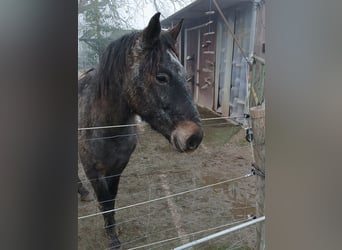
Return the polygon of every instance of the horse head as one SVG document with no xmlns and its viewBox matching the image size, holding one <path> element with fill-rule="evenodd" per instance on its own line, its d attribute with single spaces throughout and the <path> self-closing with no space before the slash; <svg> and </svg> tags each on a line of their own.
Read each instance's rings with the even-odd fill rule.
<svg viewBox="0 0 342 250">
<path fill-rule="evenodd" d="M 179 60 L 176 52 L 175 45 L 182 26 L 183 19 L 173 28 L 166 31 L 162 30 L 159 19 L 161 13 L 157 13 L 151 19 L 148 25 L 139 35 L 135 42 L 129 56 L 130 60 L 131 75 L 125 91 L 130 106 L 133 112 L 137 113 L 157 131 L 167 138 L 176 149 L 181 152 L 186 152 L 194 150 L 198 147 L 202 140 L 203 136 L 203 132 L 198 112 L 191 96 L 189 87 L 186 81 L 186 72 Z"/>
</svg>

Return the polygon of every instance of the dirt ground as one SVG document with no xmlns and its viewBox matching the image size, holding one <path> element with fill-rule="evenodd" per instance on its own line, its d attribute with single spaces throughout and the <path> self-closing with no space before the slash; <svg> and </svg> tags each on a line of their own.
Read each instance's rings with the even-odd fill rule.
<svg viewBox="0 0 342 250">
<path fill-rule="evenodd" d="M 197 188 L 243 176 L 251 172 L 252 154 L 250 146 L 244 139 L 245 131 L 238 126 L 233 125 L 223 120 L 212 120 L 203 122 L 205 134 L 202 144 L 196 151 L 190 154 L 182 154 L 175 151 L 165 138 L 150 129 L 148 125 L 140 125 L 137 132 L 138 144 L 121 178 L 116 206 L 118 208 Z M 121 249 L 171 249 L 175 247 L 228 228 L 247 219 L 249 214 L 255 214 L 255 177 L 251 176 L 243 179 L 209 187 L 161 200 L 116 211 L 117 232 L 122 245 Z M 104 235 L 102 215 L 79 220 L 78 230 L 78 237 L 79 249 L 107 249 L 107 241 Z M 256 234 L 253 226 L 193 247 L 192 249 L 234 249 L 245 250 L 254 248 Z M 78 217 L 99 211 L 96 201 L 86 202 L 79 201 Z M 201 118 L 213 117 L 213 114 L 201 112 Z M 84 171 L 79 167 L 80 179 L 85 180 Z M 85 186 L 92 191 L 90 183 L 86 181 Z M 159 241 L 165 241 L 160 243 L 154 244 Z"/>
</svg>

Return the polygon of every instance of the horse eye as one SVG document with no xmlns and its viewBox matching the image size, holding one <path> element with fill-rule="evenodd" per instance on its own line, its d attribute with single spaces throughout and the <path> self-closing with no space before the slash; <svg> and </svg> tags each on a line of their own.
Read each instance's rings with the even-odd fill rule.
<svg viewBox="0 0 342 250">
<path fill-rule="evenodd" d="M 157 82 L 161 84 L 165 84 L 169 82 L 169 77 L 168 75 L 163 73 L 158 73 L 160 74 L 157 74 L 156 78 Z"/>
</svg>

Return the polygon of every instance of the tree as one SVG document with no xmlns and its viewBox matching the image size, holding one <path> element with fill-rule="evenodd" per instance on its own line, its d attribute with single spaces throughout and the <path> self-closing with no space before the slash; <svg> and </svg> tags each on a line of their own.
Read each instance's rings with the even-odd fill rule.
<svg viewBox="0 0 342 250">
<path fill-rule="evenodd" d="M 79 42 L 84 43 L 88 46 L 88 50 L 79 51 L 79 54 L 83 52 L 83 53 L 87 54 L 85 58 L 89 60 L 90 64 L 93 65 L 97 62 L 99 57 L 110 40 L 110 34 L 113 30 L 113 27 L 119 28 L 123 28 L 126 21 L 120 18 L 117 11 L 118 7 L 116 4 L 118 4 L 118 1 L 106 0 L 79 0 Z M 83 47 L 79 46 L 79 50 Z"/>
<path fill-rule="evenodd" d="M 114 39 L 119 35 L 132 30 L 141 16 L 142 10 L 149 6 L 155 10 L 155 12 L 162 12 L 162 19 L 171 14 L 177 10 L 193 1 L 194 0 L 78 0 L 79 9 L 78 7 L 79 56 L 79 68 L 90 67 L 98 62 L 98 60 L 103 51 L 110 41 Z M 88 63 L 83 63 L 85 59 Z"/>
</svg>

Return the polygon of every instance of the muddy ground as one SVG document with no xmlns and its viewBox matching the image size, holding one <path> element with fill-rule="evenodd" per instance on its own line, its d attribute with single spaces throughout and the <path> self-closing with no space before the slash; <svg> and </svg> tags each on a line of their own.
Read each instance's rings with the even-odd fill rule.
<svg viewBox="0 0 342 250">
<path fill-rule="evenodd" d="M 139 126 L 138 133 L 138 145 L 132 157 L 121 178 L 116 206 L 118 208 L 197 188 L 242 176 L 250 172 L 252 157 L 251 148 L 244 139 L 245 131 L 238 126 L 233 125 L 223 120 L 203 121 L 205 133 L 204 139 L 200 147 L 194 152 L 190 154 L 181 154 L 175 151 L 163 137 L 150 129 L 148 125 Z M 210 187 L 162 200 L 121 210 L 116 212 L 117 231 L 122 245 L 122 249 L 169 249 L 230 227 L 232 223 L 240 222 L 247 219 L 248 215 L 255 214 L 255 176 Z M 102 215 L 79 220 L 78 230 L 78 237 L 79 249 L 107 249 L 107 241 L 104 235 Z M 191 249 L 253 249 L 255 242 L 255 227 L 253 226 L 199 245 Z M 99 211 L 95 201 L 87 202 L 79 202 L 78 216 L 95 213 Z M 212 113 L 202 113 L 201 118 L 213 117 Z M 83 171 L 79 169 L 81 180 L 85 179 Z M 175 239 L 156 244 L 152 243 L 173 238 Z M 85 186 L 92 191 L 90 183 L 86 181 Z"/>
</svg>

